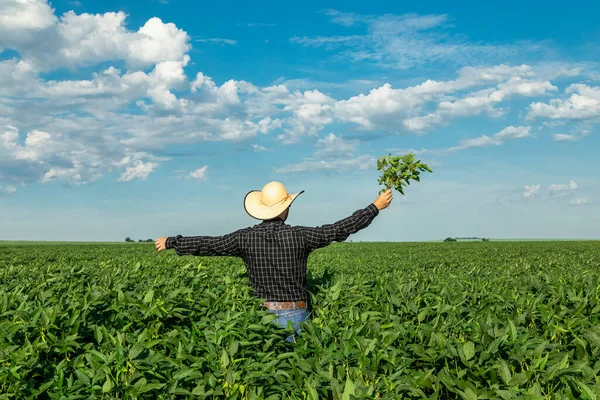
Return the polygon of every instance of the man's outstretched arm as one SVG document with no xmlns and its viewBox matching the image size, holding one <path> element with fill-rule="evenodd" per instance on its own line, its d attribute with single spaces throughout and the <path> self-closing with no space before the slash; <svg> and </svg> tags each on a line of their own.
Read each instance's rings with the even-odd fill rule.
<svg viewBox="0 0 600 400">
<path fill-rule="evenodd" d="M 335 241 L 341 242 L 347 239 L 350 234 L 353 234 L 370 225 L 373 220 L 379 213 L 379 211 L 388 207 L 392 200 L 392 192 L 389 190 L 377 197 L 374 202 L 365 208 L 355 212 L 350 216 L 335 223 L 313 228 L 309 227 L 300 227 L 305 239 L 306 250 L 311 251 L 328 245 Z"/>
<path fill-rule="evenodd" d="M 155 242 L 155 246 L 158 252 L 168 249 L 175 249 L 176 253 L 181 256 L 185 255 L 204 256 L 242 256 L 242 235 L 245 230 L 240 230 L 223 236 L 193 236 L 185 237 L 181 235 L 170 237 L 161 237 Z"/>
</svg>

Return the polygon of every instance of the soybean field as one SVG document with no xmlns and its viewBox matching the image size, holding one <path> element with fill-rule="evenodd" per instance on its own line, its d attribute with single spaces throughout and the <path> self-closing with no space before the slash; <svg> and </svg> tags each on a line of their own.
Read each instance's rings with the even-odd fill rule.
<svg viewBox="0 0 600 400">
<path fill-rule="evenodd" d="M 243 260 L 229 257 L 178 257 L 173 250 L 157 254 L 152 244 L 0 244 L 0 399 L 346 399 L 597 399 L 600 395 L 600 242 L 487 242 L 441 243 L 337 243 L 310 254 L 308 269 L 312 319 L 302 324 L 302 332 L 294 344 L 283 339 L 292 332 L 274 325 L 273 316 L 259 306 L 261 299 L 252 298 Z"/>
</svg>

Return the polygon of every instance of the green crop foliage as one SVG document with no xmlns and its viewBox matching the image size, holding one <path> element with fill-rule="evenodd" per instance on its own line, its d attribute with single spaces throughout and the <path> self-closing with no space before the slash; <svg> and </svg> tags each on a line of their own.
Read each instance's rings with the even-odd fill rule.
<svg viewBox="0 0 600 400">
<path fill-rule="evenodd" d="M 171 252 L 156 253 L 152 244 L 124 244 L 0 245 L 0 399 L 382 399 L 596 399 L 600 394 L 600 253 L 599 242 L 458 242 L 449 247 L 444 243 L 337 243 L 310 254 L 308 272 L 313 314 L 294 345 L 283 341 L 289 332 L 273 324 L 273 316 L 259 307 L 260 300 L 250 297 L 245 265 L 238 258 L 180 257 Z"/>
<path fill-rule="evenodd" d="M 394 156 L 390 155 L 380 157 L 377 162 L 377 167 L 382 173 L 378 180 L 379 185 L 385 186 L 380 190 L 379 195 L 390 189 L 394 189 L 404 195 L 404 186 L 410 185 L 410 180 L 420 182 L 420 172 L 424 171 L 433 172 L 430 168 L 419 160 L 415 161 L 415 156 L 411 153 L 401 156 Z"/>
</svg>

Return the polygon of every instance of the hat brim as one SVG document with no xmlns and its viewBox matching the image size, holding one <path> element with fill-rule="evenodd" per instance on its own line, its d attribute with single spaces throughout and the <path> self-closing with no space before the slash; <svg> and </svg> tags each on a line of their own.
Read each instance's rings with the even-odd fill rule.
<svg viewBox="0 0 600 400">
<path fill-rule="evenodd" d="M 289 195 L 290 196 L 286 201 L 271 207 L 265 205 L 260 201 L 262 193 L 258 190 L 248 192 L 244 199 L 244 207 L 247 213 L 252 217 L 259 220 L 267 220 L 275 218 L 285 211 L 304 190 L 297 193 Z"/>
</svg>

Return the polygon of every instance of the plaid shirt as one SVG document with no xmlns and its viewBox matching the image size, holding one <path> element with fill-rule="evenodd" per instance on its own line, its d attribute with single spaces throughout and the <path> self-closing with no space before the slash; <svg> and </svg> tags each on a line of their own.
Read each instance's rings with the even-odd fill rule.
<svg viewBox="0 0 600 400">
<path fill-rule="evenodd" d="M 268 220 L 252 227 L 241 229 L 227 235 L 214 237 L 202 236 L 184 237 L 180 235 L 167 238 L 166 249 L 175 249 L 178 255 L 213 256 L 237 256 L 242 258 L 248 271 L 249 281 L 255 295 L 268 301 L 309 301 L 306 276 L 308 256 L 313 250 L 324 247 L 335 241 L 342 242 L 349 236 L 368 226 L 380 211 L 371 203 L 368 207 L 358 210 L 350 216 L 335 223 L 316 227 L 290 226 L 280 219 Z"/>
</svg>

